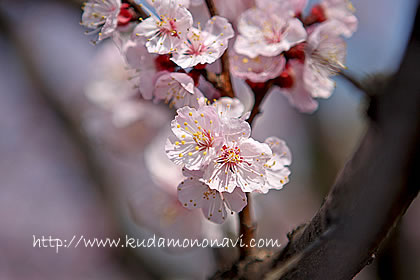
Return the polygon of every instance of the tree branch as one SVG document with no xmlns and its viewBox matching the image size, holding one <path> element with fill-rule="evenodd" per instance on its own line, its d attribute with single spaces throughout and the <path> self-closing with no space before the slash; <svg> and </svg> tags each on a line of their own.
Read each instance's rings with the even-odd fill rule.
<svg viewBox="0 0 420 280">
<path fill-rule="evenodd" d="M 230 271 L 216 274 L 213 279 L 256 279 L 260 278 L 285 280 L 290 279 L 296 280 L 303 279 L 352 279 L 363 267 L 372 262 L 382 243 L 398 223 L 411 203 L 418 194 L 420 186 L 420 174 L 417 169 L 420 164 L 420 86 L 418 79 L 418 62 L 420 58 L 420 25 L 418 12 L 416 24 L 402 64 L 398 72 L 383 91 L 378 89 L 374 95 L 369 95 L 370 99 L 368 113 L 370 125 L 357 150 L 341 172 L 319 211 L 309 223 L 300 227 L 288 235 L 289 243 L 280 253 L 257 262 L 251 261 L 235 263 Z M 380 83 L 377 88 L 383 89 Z"/>
<path fill-rule="evenodd" d="M 146 18 L 151 15 L 147 15 L 145 11 L 142 8 L 140 4 L 137 4 L 135 0 L 123 0 L 126 2 L 132 6 L 135 11 L 136 11 L 138 19 L 140 17 L 144 19 L 145 18 Z"/>
<path fill-rule="evenodd" d="M 365 89 L 362 85 L 352 74 L 347 71 L 341 71 L 339 74 L 340 76 L 349 82 L 356 88 L 363 92 L 365 91 Z"/>
</svg>

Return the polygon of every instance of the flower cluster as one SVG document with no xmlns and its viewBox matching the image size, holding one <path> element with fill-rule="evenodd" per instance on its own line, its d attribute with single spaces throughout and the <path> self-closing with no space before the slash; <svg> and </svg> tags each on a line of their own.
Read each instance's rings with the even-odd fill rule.
<svg viewBox="0 0 420 280">
<path fill-rule="evenodd" d="M 311 8 L 307 16 L 303 13 L 307 5 L 307 0 L 245 0 L 213 1 L 221 15 L 209 16 L 204 0 L 137 0 L 136 5 L 132 1 L 110 0 L 90 0 L 85 4 L 81 23 L 97 35 L 95 42 L 111 37 L 124 58 L 128 67 L 129 85 L 135 89 L 129 93 L 127 98 L 112 98 L 127 107 L 127 103 L 136 100 L 151 100 L 155 103 L 163 102 L 177 109 L 175 118 L 171 124 L 172 133 L 165 145 L 166 154 L 172 162 L 182 167 L 185 179 L 177 188 L 179 201 L 188 209 L 201 208 L 206 218 L 211 221 L 222 224 L 228 212 L 240 212 L 247 204 L 247 193 L 266 193 L 271 189 L 280 189 L 289 181 L 291 154 L 285 142 L 273 136 L 261 143 L 251 138 L 251 128 L 247 120 L 250 114 L 241 101 L 230 97 L 234 92 L 229 74 L 239 81 L 262 100 L 272 86 L 277 86 L 287 98 L 290 104 L 302 112 L 313 112 L 319 106 L 315 98 L 328 98 L 333 92 L 335 85 L 332 77 L 345 68 L 346 45 L 343 37 L 350 37 L 357 28 L 357 19 L 354 15 L 354 9 L 348 0 L 322 0 Z M 130 121 L 140 114 L 130 113 Z M 207 22 L 203 25 L 196 19 L 203 19 Z"/>
<path fill-rule="evenodd" d="M 199 5 L 203 3 L 195 1 L 175 0 L 158 0 L 148 1 L 148 5 L 140 5 L 150 15 L 146 19 L 140 18 L 138 24 L 133 16 L 135 10 L 119 0 L 91 0 L 84 4 L 82 25 L 95 30 L 91 32 L 99 34 L 96 41 L 100 41 L 108 37 L 113 37 L 131 70 L 131 79 L 141 96 L 145 99 L 157 102 L 162 101 L 178 108 L 188 105 L 194 107 L 198 106 L 196 100 L 204 95 L 198 88 L 199 82 L 198 69 L 203 68 L 208 64 L 212 64 L 221 57 L 228 47 L 230 39 L 234 37 L 234 32 L 231 24 L 224 17 L 216 16 L 209 19 L 203 29 L 199 21 L 194 27 L 193 16 L 187 8 L 191 5 Z M 128 29 L 129 36 L 124 36 Z M 208 93 L 206 97 L 214 97 Z M 131 25 L 131 30 L 126 28 Z"/>
<path fill-rule="evenodd" d="M 306 17 L 302 17 L 302 12 L 306 5 L 306 1 L 302 0 L 281 1 L 271 0 L 256 0 L 256 7 L 247 10 L 240 17 L 238 27 L 239 33 L 234 46 L 231 57 L 231 70 L 234 75 L 247 80 L 253 87 L 273 79 L 274 84 L 280 87 L 289 100 L 291 104 L 303 112 L 312 112 L 317 109 L 318 103 L 313 98 L 327 98 L 332 94 L 335 84 L 330 78 L 343 69 L 346 51 L 346 45 L 341 36 L 350 37 L 357 27 L 357 18 L 353 15 L 354 9 L 350 2 L 346 0 L 323 0 L 312 8 L 311 13 Z"/>
<path fill-rule="evenodd" d="M 168 139 L 165 148 L 168 156 L 174 163 L 184 166 L 184 176 L 189 177 L 178 186 L 179 199 L 186 208 L 202 208 L 203 214 L 210 220 L 217 223 L 223 222 L 226 217 L 226 207 L 230 209 L 232 213 L 241 211 L 247 204 L 245 193 L 250 192 L 266 193 L 270 188 L 279 189 L 287 182 L 290 171 L 286 166 L 290 164 L 291 160 L 290 152 L 284 142 L 274 137 L 267 139 L 266 143 L 261 143 L 251 138 L 251 129 L 248 123 L 244 120 L 248 114 L 243 115 L 243 105 L 237 100 L 226 97 L 211 104 L 200 99 L 198 109 L 186 106 L 177 110 L 177 115 L 171 124 L 173 136 Z"/>
</svg>

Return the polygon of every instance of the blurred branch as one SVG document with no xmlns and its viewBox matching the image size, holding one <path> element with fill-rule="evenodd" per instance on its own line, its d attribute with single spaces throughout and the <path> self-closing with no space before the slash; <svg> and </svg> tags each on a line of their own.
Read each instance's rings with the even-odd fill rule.
<svg viewBox="0 0 420 280">
<path fill-rule="evenodd" d="M 4 11 L 0 4 L 0 32 L 7 40 L 13 48 L 25 68 L 27 76 L 30 80 L 34 88 L 34 91 L 52 112 L 60 123 L 61 127 L 65 130 L 70 140 L 79 153 L 79 157 L 82 164 L 97 190 L 102 198 L 105 205 L 104 209 L 109 211 L 104 215 L 109 218 L 116 233 L 117 238 L 125 235 L 124 228 L 121 219 L 118 215 L 116 201 L 110 191 L 114 188 L 106 178 L 104 168 L 98 159 L 92 146 L 88 138 L 81 129 L 81 124 L 79 119 L 62 103 L 54 92 L 48 87 L 34 61 L 33 53 L 30 48 L 30 44 L 26 41 L 24 37 L 18 37 L 19 32 L 14 32 L 12 22 Z M 138 273 L 145 273 L 145 268 L 138 265 L 143 262 L 133 251 L 128 248 L 113 248 L 117 260 L 124 270 L 130 271 L 133 278 L 137 278 Z M 147 273 L 153 275 L 149 270 Z"/>
<path fill-rule="evenodd" d="M 353 76 L 349 71 L 341 71 L 339 74 L 340 76 L 349 82 L 356 88 L 361 91 L 364 92 L 366 91 L 364 87 L 360 82 L 360 81 Z"/>
<path fill-rule="evenodd" d="M 367 96 L 370 103 L 368 111 L 370 125 L 357 150 L 340 173 L 319 211 L 309 223 L 301 226 L 288 235 L 290 241 L 283 250 L 274 256 L 263 259 L 250 259 L 237 263 L 228 271 L 216 274 L 213 279 L 256 279 L 265 277 L 269 279 L 312 279 L 352 279 L 363 267 L 372 262 L 382 243 L 393 230 L 419 192 L 420 184 L 420 174 L 418 170 L 420 163 L 420 84 L 418 78 L 418 61 L 420 61 L 420 14 L 417 10 L 417 16 L 411 39 L 398 72 L 385 88 L 379 83 L 375 94 Z"/>
</svg>

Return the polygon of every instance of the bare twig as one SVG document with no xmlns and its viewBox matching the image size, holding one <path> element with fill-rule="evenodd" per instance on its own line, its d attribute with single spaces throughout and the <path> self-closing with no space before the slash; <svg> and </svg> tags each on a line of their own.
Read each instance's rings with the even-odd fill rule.
<svg viewBox="0 0 420 280">
<path fill-rule="evenodd" d="M 354 87 L 363 92 L 365 92 L 365 88 L 362 85 L 359 80 L 355 78 L 352 74 L 347 71 L 342 71 L 338 74 L 353 85 Z"/>
<path fill-rule="evenodd" d="M 216 7 L 213 1 L 214 0 L 205 0 L 207 6 L 211 17 L 218 15 L 218 12 Z"/>
<path fill-rule="evenodd" d="M 260 112 L 261 114 L 261 106 L 264 99 L 271 88 L 273 84 L 273 80 L 270 80 L 263 84 L 261 88 L 252 88 L 255 98 L 255 102 L 250 114 L 250 116 L 247 121 L 252 125 L 255 118 Z"/>
<path fill-rule="evenodd" d="M 151 15 L 147 15 L 143 9 L 142 9 L 140 4 L 137 4 L 135 0 L 123 0 L 132 6 L 137 13 L 138 15 L 138 17 L 145 18 L 149 16 Z"/>
</svg>

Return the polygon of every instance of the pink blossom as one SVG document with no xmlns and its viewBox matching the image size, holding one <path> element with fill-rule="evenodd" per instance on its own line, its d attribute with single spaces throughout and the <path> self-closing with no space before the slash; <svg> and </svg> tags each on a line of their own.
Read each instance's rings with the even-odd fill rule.
<svg viewBox="0 0 420 280">
<path fill-rule="evenodd" d="M 247 204 L 247 198 L 244 192 L 239 188 L 235 188 L 231 193 L 225 192 L 220 192 L 214 189 L 210 189 L 208 185 L 201 180 L 203 173 L 202 171 L 190 171 L 183 168 L 184 174 L 187 178 L 178 185 L 178 198 L 182 205 L 188 209 L 192 209 L 201 208 L 204 216 L 209 220 L 215 223 L 221 224 L 226 220 L 228 208 L 233 215 L 233 211 L 240 212 Z"/>
<path fill-rule="evenodd" d="M 154 100 L 157 101 L 164 100 L 168 105 L 168 103 L 176 108 L 180 108 L 186 106 L 194 107 L 198 107 L 198 103 L 197 99 L 203 96 L 199 89 L 195 87 L 193 79 L 188 75 L 184 73 L 165 73 L 160 76 L 156 81 L 154 93 Z"/>
<path fill-rule="evenodd" d="M 295 107 L 300 111 L 306 113 L 311 113 L 315 111 L 318 107 L 318 103 L 313 98 L 311 91 L 309 91 L 306 84 L 303 79 L 304 71 L 304 67 L 303 63 L 297 60 L 292 60 L 287 63 L 286 69 L 279 78 L 280 79 L 288 80 L 286 81 L 287 87 L 282 87 L 281 90 L 283 94 L 287 97 L 291 105 Z M 280 81 L 280 85 L 284 82 Z"/>
<path fill-rule="evenodd" d="M 266 170 L 264 166 L 272 155 L 271 150 L 267 144 L 257 142 L 251 138 L 243 137 L 239 137 L 235 140 L 227 141 L 218 151 L 217 156 L 213 158 L 204 172 L 203 178 L 210 188 L 223 192 L 228 192 L 232 193 L 236 187 L 240 187 L 245 192 L 250 192 L 260 190 L 263 188 L 265 182 Z"/>
<path fill-rule="evenodd" d="M 266 182 L 263 189 L 261 191 L 266 194 L 270 189 L 282 189 L 285 184 L 289 182 L 290 169 L 286 167 L 290 165 L 292 160 L 291 153 L 289 149 L 284 141 L 276 137 L 270 137 L 265 140 L 265 143 L 269 145 L 273 153 L 271 159 L 265 164 L 266 172 Z"/>
<path fill-rule="evenodd" d="M 229 1 L 223 0 L 214 0 L 214 2 L 217 8 L 220 15 L 227 18 L 235 25 L 237 20 L 241 13 L 242 13 L 246 10 L 255 6 L 255 1 L 253 0 L 227 0 Z"/>
<path fill-rule="evenodd" d="M 251 58 L 254 58 L 260 55 L 271 57 L 276 56 L 287 50 L 306 39 L 306 32 L 301 22 L 296 18 L 289 16 L 285 13 L 279 12 L 273 12 L 269 13 L 261 9 L 252 8 L 244 12 L 240 17 L 238 26 L 240 34 L 235 42 L 234 49 L 237 53 L 245 55 Z"/>
<path fill-rule="evenodd" d="M 343 25 L 335 21 L 327 21 L 318 25 L 309 36 L 305 48 L 305 54 L 304 81 L 309 91 L 311 91 L 313 97 L 328 98 L 332 93 L 335 87 L 335 84 L 330 77 L 337 74 L 342 69 L 346 67 L 344 66 L 346 51 L 346 42 L 339 36 L 343 29 Z"/>
<path fill-rule="evenodd" d="M 136 193 L 131 194 L 129 204 L 131 215 L 135 222 L 142 227 L 150 230 L 162 236 L 169 238 L 201 238 L 205 237 L 205 233 L 202 232 L 202 220 L 200 216 L 192 211 L 189 211 L 183 207 L 177 198 L 176 194 L 170 192 L 166 192 L 155 185 L 151 184 L 145 186 Z M 174 188 L 176 186 L 170 186 Z"/>
<path fill-rule="evenodd" d="M 215 109 L 213 106 L 202 106 L 196 109 L 187 106 L 177 110 L 177 115 L 171 124 L 172 131 L 175 135 L 168 139 L 165 147 L 168 157 L 175 163 L 179 165 L 184 164 L 187 169 L 196 170 L 203 168 L 203 166 L 209 163 L 211 159 L 215 157 L 216 152 L 220 149 L 223 140 L 221 136 L 222 130 L 222 125 Z"/>
<path fill-rule="evenodd" d="M 224 97 L 215 101 L 212 105 L 216 111 L 222 126 L 223 136 L 225 141 L 235 141 L 240 138 L 246 138 L 250 137 L 251 133 L 251 128 L 249 124 L 245 121 L 243 121 L 249 117 L 249 112 L 244 114 L 244 104 L 237 98 Z M 207 99 L 200 99 L 199 102 L 200 106 L 206 106 Z"/>
<path fill-rule="evenodd" d="M 128 82 L 129 72 L 125 69 L 126 65 L 123 58 L 118 50 L 112 42 L 106 42 L 98 52 L 93 62 L 94 68 L 89 72 L 92 77 L 86 87 L 86 95 L 90 101 L 110 112 L 112 116 L 112 120 L 115 126 L 120 127 L 124 127 L 142 119 L 154 109 L 147 106 L 138 96 L 137 92 L 132 88 L 132 84 Z"/>
<path fill-rule="evenodd" d="M 175 0 L 177 4 L 186 8 L 188 8 L 190 5 L 190 0 Z M 156 0 L 147 0 L 148 4 L 153 6 L 155 4 Z"/>
<path fill-rule="evenodd" d="M 166 54 L 171 53 L 177 50 L 178 45 L 182 43 L 188 31 L 192 26 L 193 20 L 191 13 L 184 7 L 175 0 L 155 0 L 153 5 L 159 17 L 156 17 L 153 13 L 151 16 L 144 20 L 135 28 L 134 33 L 138 36 L 142 36 L 147 38 L 146 46 L 149 53 Z"/>
<path fill-rule="evenodd" d="M 85 3 L 83 7 L 84 11 L 82 17 L 81 24 L 89 28 L 94 30 L 85 34 L 94 34 L 98 33 L 97 41 L 100 41 L 111 36 L 115 31 L 118 25 L 118 16 L 120 12 L 121 2 L 120 0 L 90 0 Z"/>
<path fill-rule="evenodd" d="M 266 82 L 268 80 L 275 78 L 280 75 L 284 68 L 285 64 L 285 58 L 281 55 L 273 57 L 258 56 L 254 58 L 250 58 L 246 56 L 234 53 L 232 53 L 230 57 L 232 74 L 240 78 L 250 80 L 251 82 L 258 83 Z"/>
<path fill-rule="evenodd" d="M 131 78 L 138 88 L 141 94 L 144 99 L 149 100 L 153 98 L 153 94 L 155 85 L 155 81 L 157 73 L 158 72 L 156 68 L 155 63 L 156 56 L 149 54 L 145 46 L 143 40 L 129 40 L 123 47 L 123 51 L 127 64 L 133 69 L 133 73 Z"/>
<path fill-rule="evenodd" d="M 221 118 L 225 117 L 229 119 L 236 118 L 242 118 L 245 112 L 245 108 L 243 104 L 239 99 L 235 98 L 225 97 L 223 97 L 217 100 L 216 100 L 214 104 L 216 107 L 217 112 L 220 117 Z"/>
<path fill-rule="evenodd" d="M 301 14 L 303 10 L 306 6 L 308 1 L 306 0 L 289 0 L 285 1 L 273 0 L 256 0 L 256 6 L 260 9 L 265 10 L 269 12 L 277 12 L 282 11 L 282 12 L 286 11 L 289 15 L 294 16 Z"/>
<path fill-rule="evenodd" d="M 344 35 L 345 37 L 349 37 L 357 30 L 358 22 L 357 17 L 354 15 L 355 9 L 352 4 L 349 0 L 322 0 L 320 4 L 323 10 L 325 18 L 329 21 L 329 20 L 333 20 L 342 23 L 343 27 L 341 30 L 341 35 Z"/>
<path fill-rule="evenodd" d="M 234 32 L 230 23 L 225 18 L 218 16 L 214 16 L 206 24 L 204 29 L 198 28 L 191 28 L 187 35 L 187 37 L 184 41 L 173 54 L 172 60 L 178 65 L 183 68 L 193 67 L 198 64 L 210 64 L 216 61 L 224 53 L 228 46 L 228 40 L 234 36 Z"/>
</svg>

